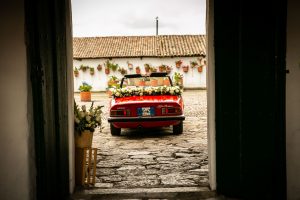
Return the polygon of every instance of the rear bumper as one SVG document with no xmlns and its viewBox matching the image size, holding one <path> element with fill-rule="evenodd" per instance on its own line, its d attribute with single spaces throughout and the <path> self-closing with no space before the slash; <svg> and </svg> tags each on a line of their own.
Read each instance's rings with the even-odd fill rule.
<svg viewBox="0 0 300 200">
<path fill-rule="evenodd" d="M 109 123 L 118 122 L 147 122 L 164 121 L 181 121 L 185 120 L 185 116 L 183 115 L 179 115 L 181 116 L 170 116 L 148 117 L 108 117 L 108 121 Z"/>
</svg>

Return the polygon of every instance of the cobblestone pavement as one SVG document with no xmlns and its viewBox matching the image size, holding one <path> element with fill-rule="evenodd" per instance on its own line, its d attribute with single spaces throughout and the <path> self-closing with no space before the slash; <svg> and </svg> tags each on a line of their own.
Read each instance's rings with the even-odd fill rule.
<svg viewBox="0 0 300 200">
<path fill-rule="evenodd" d="M 184 122 L 184 132 L 180 135 L 173 135 L 171 127 L 157 129 L 127 130 L 122 130 L 122 136 L 111 136 L 108 122 L 107 122 L 109 98 L 103 93 L 93 94 L 91 99 L 95 101 L 95 105 L 104 105 L 103 112 L 103 127 L 102 132 L 95 130 L 93 141 L 93 147 L 98 148 L 96 183 L 94 187 L 105 188 L 128 188 L 171 187 L 208 186 L 208 165 L 207 142 L 207 113 L 206 90 L 192 90 L 183 92 L 185 107 L 184 113 L 187 119 Z M 75 94 L 76 101 L 81 105 L 78 94 Z M 91 103 L 84 103 L 88 105 Z"/>
</svg>

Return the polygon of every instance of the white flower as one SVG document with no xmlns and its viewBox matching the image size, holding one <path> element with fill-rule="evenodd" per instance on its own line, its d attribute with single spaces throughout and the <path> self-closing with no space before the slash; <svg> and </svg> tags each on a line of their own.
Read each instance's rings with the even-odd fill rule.
<svg viewBox="0 0 300 200">
<path fill-rule="evenodd" d="M 85 113 L 82 111 L 80 111 L 79 114 L 80 118 L 84 118 L 85 117 Z"/>
<path fill-rule="evenodd" d="M 142 92 L 138 95 L 142 96 L 144 94 Z"/>
<path fill-rule="evenodd" d="M 101 117 L 99 116 L 97 116 L 96 119 L 97 122 L 101 122 Z"/>
<path fill-rule="evenodd" d="M 90 122 L 91 118 L 89 115 L 87 116 L 86 117 L 87 122 Z"/>
</svg>

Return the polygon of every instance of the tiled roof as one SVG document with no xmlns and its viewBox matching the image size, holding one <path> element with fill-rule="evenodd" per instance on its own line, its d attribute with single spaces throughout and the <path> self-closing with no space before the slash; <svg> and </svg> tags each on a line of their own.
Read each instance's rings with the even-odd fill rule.
<svg viewBox="0 0 300 200">
<path fill-rule="evenodd" d="M 138 57 L 169 57 L 194 56 L 205 55 L 205 50 L 206 46 L 205 41 L 205 35 L 160 35 L 158 36 L 122 36 L 100 37 L 81 37 L 73 38 L 73 57 L 78 59 L 85 58 L 105 58 Z"/>
</svg>

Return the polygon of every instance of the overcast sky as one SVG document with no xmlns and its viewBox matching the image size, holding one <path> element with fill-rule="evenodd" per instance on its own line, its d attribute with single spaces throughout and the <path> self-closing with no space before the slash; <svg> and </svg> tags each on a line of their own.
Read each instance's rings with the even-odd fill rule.
<svg viewBox="0 0 300 200">
<path fill-rule="evenodd" d="M 159 16 L 159 35 L 190 34 L 205 34 L 205 22 L 206 0 L 72 0 L 73 36 L 76 37 L 101 36 L 153 35 L 155 35 L 155 17 Z"/>
</svg>

